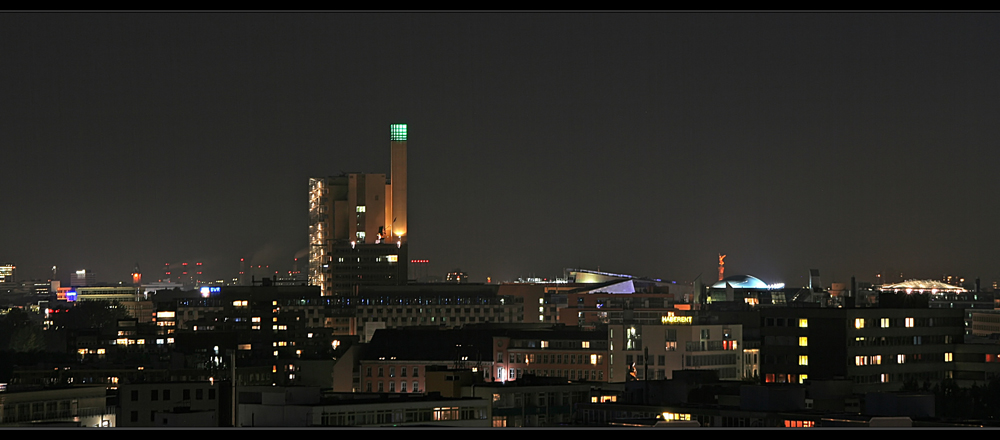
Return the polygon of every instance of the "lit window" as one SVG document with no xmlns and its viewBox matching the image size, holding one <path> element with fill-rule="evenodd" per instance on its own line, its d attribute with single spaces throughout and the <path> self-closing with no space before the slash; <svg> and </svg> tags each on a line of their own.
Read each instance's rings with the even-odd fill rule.
<svg viewBox="0 0 1000 440">
<path fill-rule="evenodd" d="M 953 360 L 953 353 L 949 353 L 944 353 L 944 358 L 945 362 L 952 362 Z"/>
<path fill-rule="evenodd" d="M 905 363 L 906 355 L 904 354 L 897 354 L 897 363 L 899 364 L 903 364 Z"/>
<path fill-rule="evenodd" d="M 582 344 L 582 348 L 586 348 L 584 349 L 590 348 L 590 342 L 588 341 L 583 341 Z"/>
<path fill-rule="evenodd" d="M 807 366 L 808 364 L 808 356 L 806 355 L 800 355 L 799 358 L 799 365 L 802 366 Z"/>
<path fill-rule="evenodd" d="M 856 318 L 855 321 L 855 328 L 858 329 L 863 329 L 865 326 L 865 319 L 863 318 Z"/>
<path fill-rule="evenodd" d="M 799 383 L 801 384 L 805 383 L 803 382 L 808 379 L 808 375 L 804 374 L 800 374 L 802 375 L 799 375 Z"/>
<path fill-rule="evenodd" d="M 889 328 L 890 326 L 890 319 L 888 318 L 881 318 L 881 328 Z"/>
<path fill-rule="evenodd" d="M 799 337 L 799 346 L 804 347 L 808 346 L 808 338 L 804 336 L 800 336 L 802 337 Z"/>
<path fill-rule="evenodd" d="M 547 341 L 541 341 L 541 348 L 548 348 L 549 346 L 549 342 Z"/>
<path fill-rule="evenodd" d="M 875 355 L 873 356 L 872 357 L 872 364 L 876 365 L 880 365 L 881 363 L 881 355 Z"/>
<path fill-rule="evenodd" d="M 855 362 L 856 366 L 862 366 L 867 365 L 866 359 L 865 356 L 856 356 Z"/>
<path fill-rule="evenodd" d="M 802 328 L 807 328 L 808 326 L 808 319 L 804 318 L 800 319 L 799 320 L 799 327 Z"/>
<path fill-rule="evenodd" d="M 910 328 L 914 327 L 914 318 L 910 317 L 906 318 L 905 319 L 905 327 Z"/>
<path fill-rule="evenodd" d="M 358 205 L 356 208 L 356 212 L 358 213 L 362 213 L 366 212 L 366 206 L 362 205 Z"/>
<path fill-rule="evenodd" d="M 691 421 L 691 414 L 683 414 L 664 412 L 662 414 L 662 418 L 667 421 Z"/>
<path fill-rule="evenodd" d="M 888 374 L 883 373 L 880 377 L 882 383 L 886 383 L 889 382 L 889 378 Z"/>
</svg>

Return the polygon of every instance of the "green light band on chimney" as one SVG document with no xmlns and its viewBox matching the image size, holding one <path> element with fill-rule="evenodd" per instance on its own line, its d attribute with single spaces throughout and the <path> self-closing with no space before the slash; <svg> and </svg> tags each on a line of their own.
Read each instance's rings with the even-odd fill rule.
<svg viewBox="0 0 1000 440">
<path fill-rule="evenodd" d="M 407 124 L 391 124 L 391 141 L 407 141 Z"/>
</svg>

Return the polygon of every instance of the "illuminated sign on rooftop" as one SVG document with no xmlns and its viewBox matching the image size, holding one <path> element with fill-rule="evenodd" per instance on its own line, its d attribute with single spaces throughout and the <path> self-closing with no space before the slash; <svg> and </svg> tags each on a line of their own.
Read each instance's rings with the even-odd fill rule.
<svg viewBox="0 0 1000 440">
<path fill-rule="evenodd" d="M 407 141 L 407 124 L 391 124 L 391 141 Z"/>
<path fill-rule="evenodd" d="M 693 322 L 693 318 L 690 316 L 661 316 L 661 323 L 667 325 L 691 325 Z"/>
<path fill-rule="evenodd" d="M 217 294 L 221 292 L 221 287 L 216 287 L 204 286 L 199 289 L 201 296 L 207 298 L 213 294 Z"/>
</svg>

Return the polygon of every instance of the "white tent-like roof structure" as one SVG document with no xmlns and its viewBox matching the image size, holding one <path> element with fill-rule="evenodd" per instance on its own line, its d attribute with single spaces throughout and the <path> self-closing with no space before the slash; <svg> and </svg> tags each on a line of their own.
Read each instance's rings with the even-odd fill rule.
<svg viewBox="0 0 1000 440">
<path fill-rule="evenodd" d="M 913 293 L 913 292 L 924 293 L 929 292 L 934 294 L 953 293 L 959 293 L 968 292 L 964 288 L 933 280 L 919 280 L 911 279 L 899 283 L 882 285 L 878 290 L 885 291 Z"/>
</svg>

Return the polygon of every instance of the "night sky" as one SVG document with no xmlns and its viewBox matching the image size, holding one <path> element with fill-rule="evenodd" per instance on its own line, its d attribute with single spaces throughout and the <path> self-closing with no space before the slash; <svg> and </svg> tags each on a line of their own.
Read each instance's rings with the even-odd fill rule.
<svg viewBox="0 0 1000 440">
<path fill-rule="evenodd" d="M 768 282 L 805 283 L 808 268 L 820 269 L 823 281 L 870 280 L 882 270 L 909 278 L 954 274 L 1000 281 L 996 166 L 1000 157 L 1000 15 L 943 13 L 733 13 L 566 13 L 373 13 L 0 13 L 0 262 L 16 263 L 20 279 L 48 277 L 53 264 L 63 273 L 88 267 L 104 282 L 124 281 L 137 261 L 149 282 L 166 262 L 202 261 L 217 278 L 235 276 L 240 258 L 286 270 L 307 245 L 307 179 L 349 172 L 389 173 L 389 124 L 409 123 L 410 258 L 429 259 L 431 276 L 461 267 L 476 282 L 559 276 L 563 267 L 580 267 L 679 280 L 716 279 L 717 253 L 725 253 L 727 274 L 750 273 Z"/>
</svg>

